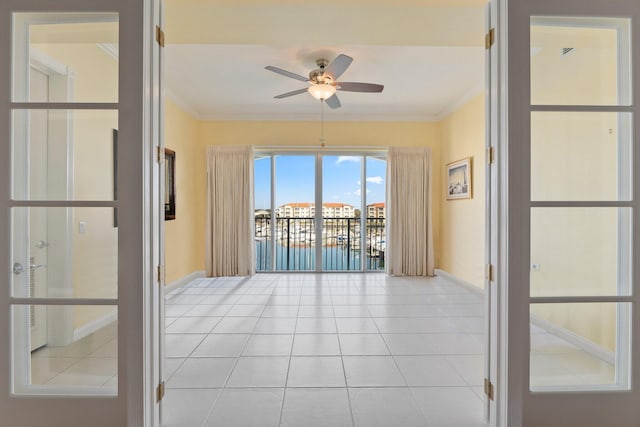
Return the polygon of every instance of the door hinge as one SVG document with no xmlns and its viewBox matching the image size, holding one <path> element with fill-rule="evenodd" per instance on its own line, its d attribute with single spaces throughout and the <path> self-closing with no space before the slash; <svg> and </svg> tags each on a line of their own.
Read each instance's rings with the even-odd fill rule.
<svg viewBox="0 0 640 427">
<path fill-rule="evenodd" d="M 164 162 L 165 158 L 165 151 L 162 147 L 158 146 L 156 152 L 157 150 L 157 162 L 161 164 Z"/>
<path fill-rule="evenodd" d="M 486 49 L 490 49 L 493 45 L 495 42 L 495 28 L 491 28 L 485 37 L 485 47 Z"/>
<path fill-rule="evenodd" d="M 165 45 L 165 38 L 164 31 L 158 26 L 156 26 L 156 40 L 158 44 L 162 47 L 166 46 Z"/>
<path fill-rule="evenodd" d="M 160 402 L 164 396 L 165 394 L 165 382 L 163 381 L 157 386 L 156 391 L 156 403 Z"/>
<path fill-rule="evenodd" d="M 165 269 L 164 265 L 158 265 L 157 268 L 157 279 L 160 284 L 163 284 L 165 279 Z"/>
<path fill-rule="evenodd" d="M 487 147 L 486 150 L 486 155 L 487 163 L 489 164 L 493 164 L 495 161 L 495 147 Z"/>
<path fill-rule="evenodd" d="M 494 266 L 491 264 L 487 264 L 486 267 L 486 278 L 489 282 L 493 282 L 495 279 Z"/>
<path fill-rule="evenodd" d="M 494 399 L 494 387 L 490 380 L 485 378 L 484 381 L 484 392 L 488 397 L 489 399 L 493 401 Z"/>
</svg>

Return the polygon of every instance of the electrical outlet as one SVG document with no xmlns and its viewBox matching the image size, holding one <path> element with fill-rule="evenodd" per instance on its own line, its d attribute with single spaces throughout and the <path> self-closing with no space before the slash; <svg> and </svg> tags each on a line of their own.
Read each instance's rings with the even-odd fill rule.
<svg viewBox="0 0 640 427">
<path fill-rule="evenodd" d="M 532 263 L 531 265 L 531 269 L 532 271 L 536 271 L 536 272 L 540 271 L 540 264 L 538 263 Z"/>
</svg>

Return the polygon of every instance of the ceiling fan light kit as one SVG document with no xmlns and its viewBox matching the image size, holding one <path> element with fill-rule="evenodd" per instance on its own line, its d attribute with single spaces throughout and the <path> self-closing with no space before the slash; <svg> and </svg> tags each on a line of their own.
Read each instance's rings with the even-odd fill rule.
<svg viewBox="0 0 640 427">
<path fill-rule="evenodd" d="M 324 83 L 312 83 L 307 90 L 313 97 L 319 100 L 325 100 L 329 98 L 334 95 L 336 91 L 336 87 L 330 84 Z"/>
<path fill-rule="evenodd" d="M 306 89 L 300 89 L 275 96 L 276 100 L 300 94 L 306 92 L 310 93 L 314 98 L 326 102 L 331 109 L 339 108 L 341 105 L 335 91 L 363 92 L 378 93 L 383 91 L 384 86 L 379 84 L 352 82 L 338 82 L 337 80 L 346 70 L 354 59 L 341 53 L 338 57 L 331 62 L 325 59 L 318 59 L 316 62 L 319 68 L 310 72 L 308 79 L 301 75 L 272 66 L 264 67 L 268 70 L 284 76 L 309 83 L 310 86 Z"/>
</svg>

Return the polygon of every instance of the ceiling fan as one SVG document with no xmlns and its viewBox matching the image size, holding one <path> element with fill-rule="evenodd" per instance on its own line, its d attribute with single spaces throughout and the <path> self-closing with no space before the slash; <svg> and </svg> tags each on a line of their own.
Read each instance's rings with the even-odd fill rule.
<svg viewBox="0 0 640 427">
<path fill-rule="evenodd" d="M 341 82 L 337 80 L 346 70 L 354 59 L 341 53 L 338 57 L 331 62 L 325 59 L 319 59 L 315 61 L 319 68 L 310 72 L 308 78 L 301 75 L 272 66 L 266 66 L 265 69 L 291 78 L 311 84 L 306 88 L 300 89 L 275 96 L 276 100 L 308 92 L 315 98 L 325 102 L 330 108 L 334 109 L 338 108 L 342 105 L 336 94 L 336 91 L 354 92 L 363 92 L 378 93 L 383 91 L 384 86 L 379 84 L 352 82 Z"/>
</svg>

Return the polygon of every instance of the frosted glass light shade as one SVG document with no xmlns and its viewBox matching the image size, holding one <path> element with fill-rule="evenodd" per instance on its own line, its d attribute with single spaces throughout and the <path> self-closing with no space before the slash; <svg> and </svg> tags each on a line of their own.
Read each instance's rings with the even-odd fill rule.
<svg viewBox="0 0 640 427">
<path fill-rule="evenodd" d="M 320 83 L 317 84 L 315 83 L 309 86 L 308 91 L 313 97 L 319 100 L 325 100 L 331 97 L 336 91 L 336 87 L 330 84 Z"/>
</svg>

